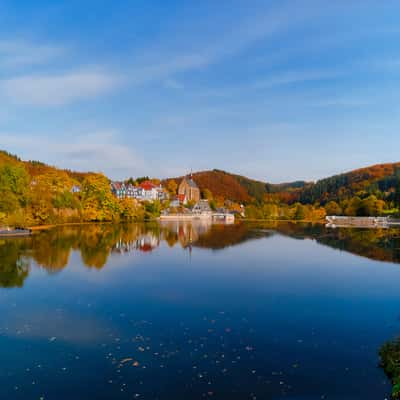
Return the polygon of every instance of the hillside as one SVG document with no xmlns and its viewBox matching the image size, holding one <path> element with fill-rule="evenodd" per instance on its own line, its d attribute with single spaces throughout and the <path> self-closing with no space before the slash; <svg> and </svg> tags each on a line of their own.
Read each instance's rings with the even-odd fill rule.
<svg viewBox="0 0 400 400">
<path fill-rule="evenodd" d="M 251 199 L 249 193 L 245 186 L 241 184 L 235 176 L 224 171 L 214 169 L 210 171 L 202 171 L 193 173 L 193 179 L 199 187 L 202 192 L 207 189 L 211 191 L 214 197 L 223 197 L 223 198 L 242 203 L 248 203 Z M 165 181 L 174 180 L 179 184 L 184 177 L 176 177 L 174 178 L 170 178 Z"/>
<path fill-rule="evenodd" d="M 214 197 L 219 197 L 246 204 L 255 200 L 260 203 L 267 200 L 275 200 L 284 203 L 292 204 L 298 201 L 305 204 L 320 203 L 324 204 L 332 200 L 339 202 L 357 196 L 363 197 L 373 194 L 384 200 L 394 200 L 395 193 L 400 181 L 400 162 L 374 165 L 369 167 L 362 168 L 322 179 L 316 182 L 297 181 L 288 183 L 274 184 L 259 181 L 217 169 L 193 173 L 193 177 L 202 192 L 207 189 L 211 191 Z M 165 183 L 171 179 L 179 183 L 183 177 L 165 179 Z"/>
<path fill-rule="evenodd" d="M 0 150 L 0 167 L 4 165 L 18 165 L 24 168 L 28 174 L 31 178 L 50 173 L 59 173 L 61 172 L 66 174 L 73 180 L 77 182 L 82 182 L 91 172 L 78 172 L 65 169 L 60 169 L 56 167 L 48 165 L 42 162 L 38 161 L 34 161 L 30 160 L 26 161 L 21 160 L 18 156 L 14 155 L 3 150 Z"/>
<path fill-rule="evenodd" d="M 239 175 L 216 169 L 212 170 L 193 173 L 193 178 L 202 192 L 207 189 L 211 191 L 214 197 L 220 197 L 241 203 L 248 203 L 254 200 L 260 202 L 264 201 L 266 195 L 270 193 L 283 195 L 286 193 L 298 193 L 297 198 L 300 196 L 299 192 L 307 183 L 302 181 L 290 183 L 272 184 L 255 180 Z M 177 177 L 175 178 L 170 178 L 164 181 L 165 183 L 173 179 L 179 184 L 183 177 Z"/>
<path fill-rule="evenodd" d="M 356 195 L 363 196 L 367 194 L 381 194 L 386 197 L 395 192 L 400 180 L 400 162 L 394 163 L 379 164 L 355 170 L 340 174 L 320 180 L 310 185 L 306 185 L 302 191 L 300 199 L 303 203 L 311 203 L 318 201 L 324 203 L 332 200 L 339 201 Z"/>
<path fill-rule="evenodd" d="M 21 163 L 21 161 L 18 157 L 7 152 L 2 150 L 0 150 L 0 166 L 2 166 L 6 164 L 12 165 L 16 165 Z"/>
<path fill-rule="evenodd" d="M 278 202 L 289 205 L 299 202 L 306 204 L 320 203 L 323 205 L 331 201 L 341 203 L 354 197 L 364 198 L 374 194 L 378 199 L 396 204 L 400 195 L 400 162 L 397 163 L 379 164 L 328 177 L 315 182 L 298 181 L 278 184 L 273 184 L 252 179 L 239 175 L 216 169 L 192 173 L 193 177 L 202 192 L 209 190 L 215 199 L 223 199 L 245 204 L 269 202 Z M 0 167 L 6 165 L 19 166 L 23 168 L 31 180 L 38 177 L 52 175 L 70 179 L 70 183 L 81 183 L 92 173 L 75 172 L 50 166 L 38 161 L 23 161 L 18 157 L 4 151 L 0 151 Z M 173 179 L 179 184 L 183 177 L 177 177 L 163 180 L 164 185 Z"/>
</svg>

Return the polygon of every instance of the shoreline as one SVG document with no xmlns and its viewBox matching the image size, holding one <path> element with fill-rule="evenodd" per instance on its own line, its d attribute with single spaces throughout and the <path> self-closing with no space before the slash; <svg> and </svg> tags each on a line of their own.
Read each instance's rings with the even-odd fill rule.
<svg viewBox="0 0 400 400">
<path fill-rule="evenodd" d="M 158 218 L 155 219 L 139 221 L 122 221 L 116 222 L 108 221 L 98 222 L 94 221 L 90 222 L 74 222 L 60 223 L 41 225 L 36 225 L 25 228 L 33 231 L 37 231 L 46 230 L 58 227 L 67 226 L 71 226 L 101 224 L 109 224 L 113 225 L 117 224 L 136 223 L 141 223 L 158 222 L 161 220 Z M 288 220 L 264 219 L 240 219 L 234 222 L 236 223 L 247 222 L 277 222 L 302 223 L 325 224 L 324 220 Z"/>
<path fill-rule="evenodd" d="M 134 221 L 120 221 L 116 222 L 110 221 L 96 221 L 72 222 L 60 223 L 41 225 L 36 225 L 25 228 L 33 231 L 37 231 L 46 230 L 58 227 L 68 226 L 89 225 L 96 225 L 103 224 L 112 225 L 132 223 L 142 223 L 155 222 L 159 220 L 157 219 L 150 219 L 152 220 Z"/>
</svg>

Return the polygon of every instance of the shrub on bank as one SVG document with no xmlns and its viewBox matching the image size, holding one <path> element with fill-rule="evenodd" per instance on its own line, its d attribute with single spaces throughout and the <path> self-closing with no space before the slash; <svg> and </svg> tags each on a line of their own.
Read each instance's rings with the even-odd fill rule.
<svg viewBox="0 0 400 400">
<path fill-rule="evenodd" d="M 380 351 L 381 362 L 381 366 L 384 370 L 386 374 L 391 380 L 393 384 L 392 399 L 400 399 L 400 337 L 392 341 L 385 343 L 382 347 Z"/>
</svg>

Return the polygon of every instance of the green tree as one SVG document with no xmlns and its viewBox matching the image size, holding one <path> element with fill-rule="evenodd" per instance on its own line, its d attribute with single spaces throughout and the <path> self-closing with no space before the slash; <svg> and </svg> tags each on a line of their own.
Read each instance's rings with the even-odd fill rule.
<svg viewBox="0 0 400 400">
<path fill-rule="evenodd" d="M 325 206 L 325 208 L 327 215 L 331 215 L 332 216 L 337 215 L 341 215 L 342 214 L 342 210 L 338 203 L 334 201 L 329 201 Z"/>
<path fill-rule="evenodd" d="M 397 179 L 396 189 L 395 190 L 394 199 L 395 205 L 399 210 L 400 212 L 400 175 Z"/>
<path fill-rule="evenodd" d="M 0 210 L 9 213 L 19 207 L 23 207 L 27 204 L 28 197 L 30 180 L 27 172 L 23 166 L 5 164 L 0 169 L 0 197 L 2 201 L 0 203 Z"/>
<path fill-rule="evenodd" d="M 160 216 L 161 210 L 161 205 L 160 201 L 156 200 L 157 201 L 149 202 L 145 202 L 144 205 L 145 215 L 145 219 L 148 220 L 156 218 Z"/>
<path fill-rule="evenodd" d="M 356 216 L 358 215 L 361 204 L 361 200 L 358 196 L 354 196 L 356 197 L 351 198 L 345 210 L 345 215 L 348 216 Z"/>
<path fill-rule="evenodd" d="M 302 220 L 306 219 L 307 212 L 307 208 L 303 205 L 300 203 L 296 203 L 294 209 L 294 219 L 297 220 Z"/>
</svg>

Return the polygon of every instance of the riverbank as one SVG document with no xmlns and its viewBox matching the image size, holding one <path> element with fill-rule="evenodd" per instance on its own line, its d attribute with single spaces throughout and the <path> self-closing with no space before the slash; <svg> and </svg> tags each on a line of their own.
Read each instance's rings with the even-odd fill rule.
<svg viewBox="0 0 400 400">
<path fill-rule="evenodd" d="M 93 221 L 91 222 L 76 222 L 62 223 L 30 226 L 26 228 L 33 231 L 37 231 L 46 230 L 58 227 L 67 226 L 89 225 L 104 224 L 108 224 L 112 225 L 117 223 L 110 221 L 106 221 L 100 222 Z M 325 224 L 325 220 L 298 220 L 276 219 L 250 219 L 242 218 L 236 220 L 235 223 L 242 223 L 240 222 L 249 223 L 262 223 L 266 222 L 271 223 L 271 222 L 280 223 L 304 223 L 321 224 Z M 120 221 L 116 224 L 135 223 L 156 222 L 161 220 L 159 218 L 155 218 L 155 219 L 139 221 Z M 188 218 L 187 221 L 193 220 L 193 218 Z M 172 221 L 175 218 L 171 218 Z"/>
<path fill-rule="evenodd" d="M 154 222 L 158 221 L 158 218 L 157 218 L 145 220 L 137 221 L 117 221 L 119 222 L 111 221 L 94 221 L 72 222 L 60 223 L 41 225 L 30 226 L 25 229 L 29 229 L 33 231 L 39 231 L 46 230 L 58 227 L 68 226 L 93 225 L 105 224 L 106 225 L 124 224 L 133 223 L 143 223 Z"/>
<path fill-rule="evenodd" d="M 303 219 L 304 220 L 284 219 L 258 219 L 246 218 L 242 218 L 238 221 L 247 222 L 266 222 L 271 223 L 269 222 L 286 223 L 303 223 L 322 224 L 326 224 L 325 220 L 320 220 L 322 219 L 317 220 Z"/>
<path fill-rule="evenodd" d="M 68 223 L 50 224 L 44 225 L 40 225 L 28 227 L 27 229 L 29 229 L 32 231 L 37 231 L 46 230 L 58 227 L 65 226 L 87 225 L 100 224 L 98 223 L 107 224 L 113 224 L 113 222 L 72 222 Z"/>
</svg>

